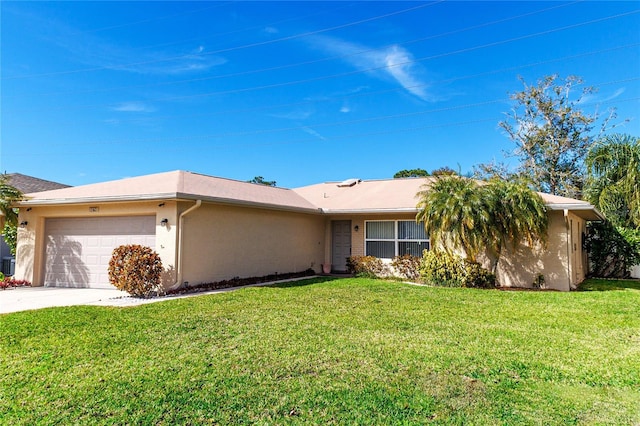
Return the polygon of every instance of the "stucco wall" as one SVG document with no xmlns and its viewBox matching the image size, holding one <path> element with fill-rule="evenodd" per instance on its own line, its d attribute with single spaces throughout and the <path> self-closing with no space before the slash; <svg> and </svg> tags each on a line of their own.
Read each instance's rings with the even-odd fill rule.
<svg viewBox="0 0 640 426">
<path fill-rule="evenodd" d="M 549 211 L 549 220 L 548 240 L 546 248 L 540 247 L 531 248 L 521 245 L 516 251 L 508 249 L 501 258 L 497 270 L 497 279 L 500 285 L 507 287 L 531 287 L 538 273 L 543 274 L 545 279 L 545 288 L 567 291 L 574 288 L 585 279 L 587 267 L 585 254 L 582 243 L 582 236 L 587 222 L 569 211 L 566 219 L 563 211 Z"/>
<path fill-rule="evenodd" d="M 18 227 L 18 244 L 17 248 L 15 278 L 29 280 L 33 286 L 42 286 L 44 281 L 44 269 L 45 227 L 47 218 L 102 217 L 143 215 L 156 215 L 156 250 L 160 256 L 165 267 L 169 268 L 176 264 L 176 237 L 177 203 L 169 201 L 163 202 L 157 202 L 101 203 L 81 205 L 35 206 L 28 209 L 20 208 L 19 222 L 28 221 L 27 227 Z M 168 218 L 169 226 L 165 227 L 160 225 L 160 221 L 164 218 Z"/>
<path fill-rule="evenodd" d="M 311 268 L 320 273 L 324 256 L 325 218 L 319 215 L 297 213 L 222 205 L 205 204 L 184 217 L 183 280 L 192 284 L 212 282 L 238 277 L 262 276 L 277 273 L 299 272 Z M 180 206 L 181 211 L 189 206 Z"/>
<path fill-rule="evenodd" d="M 510 287 L 531 287 L 536 277 L 539 273 L 544 275 L 546 288 L 567 291 L 573 288 L 585 278 L 586 268 L 586 257 L 582 248 L 582 237 L 586 224 L 584 220 L 569 212 L 566 221 L 563 211 L 549 211 L 548 242 L 546 248 L 540 246 L 533 248 L 522 245 L 515 250 L 507 247 L 500 260 L 497 270 L 497 281 L 501 286 Z M 352 231 L 352 255 L 364 255 L 365 238 L 364 225 L 366 220 L 415 220 L 415 215 L 407 214 L 405 215 L 350 215 L 330 217 L 326 225 L 330 229 L 330 220 L 352 220 L 352 228 L 359 227 L 359 231 Z M 491 260 L 484 258 L 483 263 L 488 269 L 491 265 Z M 330 239 L 327 248 L 327 255 L 330 254 Z"/>
</svg>

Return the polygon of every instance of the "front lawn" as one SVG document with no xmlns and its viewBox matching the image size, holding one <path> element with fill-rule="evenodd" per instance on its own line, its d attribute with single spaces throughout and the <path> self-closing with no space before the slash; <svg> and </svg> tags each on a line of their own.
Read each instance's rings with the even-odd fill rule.
<svg viewBox="0 0 640 426">
<path fill-rule="evenodd" d="M 273 287 L 249 288 L 234 292 L 169 301 L 132 308 L 72 307 L 0 315 L 0 424 L 407 424 L 638 424 L 640 420 L 640 290 L 633 286 L 597 284 L 597 291 L 571 292 L 524 292 L 422 287 L 378 280 L 317 278 Z"/>
</svg>

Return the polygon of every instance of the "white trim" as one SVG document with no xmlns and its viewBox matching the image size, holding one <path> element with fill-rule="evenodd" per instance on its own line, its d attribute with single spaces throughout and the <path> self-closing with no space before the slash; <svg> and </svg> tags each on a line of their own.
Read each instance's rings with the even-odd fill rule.
<svg viewBox="0 0 640 426">
<path fill-rule="evenodd" d="M 548 204 L 546 205 L 549 210 L 560 211 L 558 210 L 567 211 L 565 210 L 578 212 L 581 211 L 586 211 L 594 213 L 595 216 L 599 218 L 599 220 L 605 220 L 604 214 L 598 210 L 595 206 L 587 203 L 556 203 L 552 204 Z"/>
<path fill-rule="evenodd" d="M 188 201 L 195 201 L 200 200 L 204 202 L 231 205 L 261 208 L 272 210 L 299 212 L 304 212 L 321 214 L 322 210 L 318 208 L 292 206 L 284 204 L 275 204 L 229 198 L 213 197 L 198 197 L 190 194 L 182 193 L 159 193 L 157 194 L 134 195 L 120 196 L 107 196 L 68 198 L 50 199 L 39 199 L 25 200 L 15 204 L 16 207 L 46 206 L 53 205 L 82 204 L 91 204 L 119 202 L 154 201 L 165 200 Z"/>
<path fill-rule="evenodd" d="M 320 212 L 327 214 L 375 214 L 398 213 L 417 213 L 419 210 L 415 208 L 375 208 L 367 209 L 369 208 L 361 209 L 330 209 L 322 208 Z"/>
</svg>

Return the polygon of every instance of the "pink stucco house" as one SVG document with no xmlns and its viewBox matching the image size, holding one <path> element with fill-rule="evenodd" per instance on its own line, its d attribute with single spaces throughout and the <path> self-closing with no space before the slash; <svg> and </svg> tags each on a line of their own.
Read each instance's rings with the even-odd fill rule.
<svg viewBox="0 0 640 426">
<path fill-rule="evenodd" d="M 135 243 L 150 246 L 158 252 L 168 270 L 165 287 L 218 281 L 225 279 L 304 271 L 310 267 L 320 273 L 323 265 L 329 265 L 334 272 L 346 271 L 346 258 L 350 255 L 372 255 L 385 259 L 407 253 L 419 255 L 429 247 L 429 239 L 421 225 L 415 223 L 417 194 L 433 178 L 417 178 L 362 181 L 358 179 L 317 184 L 293 189 L 271 187 L 183 171 L 174 171 L 101 183 L 30 194 L 20 207 L 16 278 L 29 280 L 36 286 L 108 287 L 107 265 L 114 247 L 122 244 Z M 587 260 L 582 241 L 587 221 L 603 219 L 594 207 L 583 201 L 543 194 L 550 220 L 548 246 L 544 249 L 523 246 L 505 255 L 499 265 L 497 279 L 502 286 L 528 287 L 539 273 L 545 274 L 547 287 L 569 291 L 585 278 Z"/>
</svg>

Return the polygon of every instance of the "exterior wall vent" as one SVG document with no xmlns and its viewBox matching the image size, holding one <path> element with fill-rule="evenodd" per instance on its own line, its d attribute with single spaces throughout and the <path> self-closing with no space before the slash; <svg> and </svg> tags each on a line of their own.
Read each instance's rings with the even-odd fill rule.
<svg viewBox="0 0 640 426">
<path fill-rule="evenodd" d="M 361 179 L 353 178 L 352 179 L 348 179 L 341 182 L 342 183 L 337 184 L 338 187 L 351 187 L 361 182 Z"/>
</svg>

